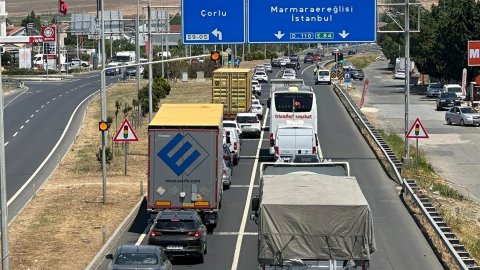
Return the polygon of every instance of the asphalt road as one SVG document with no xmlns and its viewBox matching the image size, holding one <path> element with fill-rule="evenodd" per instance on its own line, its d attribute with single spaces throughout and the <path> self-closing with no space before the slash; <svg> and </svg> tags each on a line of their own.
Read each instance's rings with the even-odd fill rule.
<svg viewBox="0 0 480 270">
<path fill-rule="evenodd" d="M 100 80 L 99 73 L 91 73 L 80 75 L 64 81 L 53 82 L 49 81 L 41 82 L 29 82 L 24 84 L 29 88 L 24 91 L 17 91 L 5 96 L 5 110 L 4 119 L 5 125 L 6 181 L 9 210 L 8 216 L 10 220 L 25 206 L 34 193 L 50 175 L 63 157 L 73 141 L 81 125 L 85 111 L 93 95 L 100 87 Z M 106 83 L 111 83 L 114 79 L 110 77 Z"/>
<path fill-rule="evenodd" d="M 476 143 L 480 140 L 480 127 L 452 125 L 447 125 L 445 121 L 445 111 L 436 111 L 436 99 L 426 97 L 426 88 L 412 87 L 409 101 L 409 126 L 413 124 L 416 118 L 420 119 L 430 138 L 419 140 L 419 147 L 426 152 L 427 158 L 437 172 L 455 188 L 466 196 L 478 202 L 480 201 L 480 185 L 478 174 L 480 167 L 480 144 Z M 380 127 L 404 137 L 404 117 L 405 113 L 404 98 L 404 80 L 394 80 L 392 70 L 387 70 L 387 61 L 373 63 L 365 71 L 366 76 L 370 81 L 369 88 L 364 109 L 378 113 Z M 410 144 L 415 144 L 415 140 L 410 140 Z"/>
<path fill-rule="evenodd" d="M 312 85 L 317 96 L 320 146 L 324 157 L 340 161 L 346 161 L 350 163 L 352 175 L 356 176 L 373 212 L 377 251 L 373 254 L 370 269 L 392 270 L 431 269 L 443 269 L 435 255 L 398 196 L 398 187 L 386 174 L 331 88 L 326 85 L 314 86 L 312 70 L 308 69 L 303 75 L 306 84 Z M 267 160 L 268 148 L 267 132 L 261 140 L 243 140 L 240 163 L 234 169 L 232 188 L 224 192 L 224 197 L 219 216 L 218 226 L 213 233 L 208 236 L 208 253 L 202 265 L 189 260 L 174 260 L 174 269 L 200 269 L 238 270 L 256 269 L 257 241 L 257 227 L 253 221 L 248 220 L 249 200 L 248 191 L 250 187 L 254 196 L 258 194 L 258 165 L 252 157 L 259 154 L 258 163 Z M 141 237 L 141 232 L 146 230 L 147 225 L 144 213 L 145 209 L 140 209 L 140 215 L 127 233 L 123 234 L 117 244 L 146 244 L 146 239 Z M 104 260 L 98 269 L 106 269 L 108 261 Z M 268 85 L 262 85 L 262 91 L 268 94 Z M 261 95 L 261 101 L 266 103 L 267 94 Z M 117 248 L 113 246 L 111 253 Z M 273 76 L 278 71 L 274 69 Z M 257 151 L 259 144 L 262 148 Z"/>
</svg>

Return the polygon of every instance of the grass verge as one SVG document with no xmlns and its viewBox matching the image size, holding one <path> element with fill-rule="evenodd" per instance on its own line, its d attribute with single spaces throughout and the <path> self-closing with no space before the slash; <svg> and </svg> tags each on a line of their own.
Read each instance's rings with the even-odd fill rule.
<svg viewBox="0 0 480 270">
<path fill-rule="evenodd" d="M 468 251 L 473 259 L 480 262 L 480 220 L 478 217 L 479 204 L 471 201 L 458 191 L 452 187 L 436 173 L 433 167 L 427 160 L 423 152 L 419 150 L 418 162 L 414 163 L 417 158 L 414 147 L 410 147 L 410 151 L 412 159 L 411 163 L 402 168 L 402 177 L 409 179 L 415 179 L 417 184 L 430 199 L 433 204 L 458 238 Z M 397 158 L 401 159 L 403 152 L 404 142 L 402 138 L 395 134 L 389 134 L 383 130 L 378 130 L 387 143 L 394 152 Z"/>
</svg>

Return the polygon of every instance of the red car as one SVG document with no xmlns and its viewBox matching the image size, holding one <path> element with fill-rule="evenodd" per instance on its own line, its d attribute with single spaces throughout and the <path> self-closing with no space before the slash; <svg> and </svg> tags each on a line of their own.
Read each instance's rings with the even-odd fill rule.
<svg viewBox="0 0 480 270">
<path fill-rule="evenodd" d="M 321 61 L 321 55 L 319 53 L 315 53 L 313 56 L 313 61 Z"/>
</svg>

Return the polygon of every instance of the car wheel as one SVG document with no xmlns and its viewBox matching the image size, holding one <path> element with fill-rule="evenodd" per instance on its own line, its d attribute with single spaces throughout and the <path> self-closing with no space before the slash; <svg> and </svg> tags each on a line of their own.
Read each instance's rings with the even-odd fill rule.
<svg viewBox="0 0 480 270">
<path fill-rule="evenodd" d="M 436 110 L 439 111 L 440 111 L 440 108 L 437 104 Z"/>
<path fill-rule="evenodd" d="M 465 123 L 463 119 L 460 121 L 460 125 L 462 126 L 465 126 Z"/>
<path fill-rule="evenodd" d="M 206 255 L 207 253 L 207 242 L 205 242 L 203 254 Z"/>
<path fill-rule="evenodd" d="M 447 118 L 446 120 L 448 125 L 451 125 L 452 123 L 450 119 L 451 118 Z"/>
<path fill-rule="evenodd" d="M 204 263 L 204 256 L 203 252 L 199 254 L 198 258 L 198 262 L 200 263 Z"/>
<path fill-rule="evenodd" d="M 237 165 L 238 163 L 238 156 L 234 156 L 233 163 L 233 165 Z"/>
</svg>

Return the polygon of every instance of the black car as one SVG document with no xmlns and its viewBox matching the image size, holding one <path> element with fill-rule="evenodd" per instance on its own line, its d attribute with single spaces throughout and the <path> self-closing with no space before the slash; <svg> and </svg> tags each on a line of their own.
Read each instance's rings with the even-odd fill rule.
<svg viewBox="0 0 480 270">
<path fill-rule="evenodd" d="M 355 55 L 356 53 L 356 51 L 354 50 L 349 50 L 348 53 L 348 55 Z"/>
<path fill-rule="evenodd" d="M 313 58 L 313 54 L 310 55 L 308 54 L 304 57 L 303 62 L 305 63 L 310 62 L 308 63 L 312 63 L 314 62 Z"/>
<path fill-rule="evenodd" d="M 115 254 L 110 254 L 106 255 L 106 259 L 111 260 L 107 270 L 117 270 L 138 269 L 161 270 L 172 270 L 172 265 L 165 253 L 162 247 L 147 245 L 121 245 L 116 250 Z"/>
<path fill-rule="evenodd" d="M 440 110 L 446 107 L 460 106 L 461 104 L 461 98 L 457 96 L 454 92 L 442 92 L 444 93 L 440 93 L 436 100 L 436 106 L 437 110 Z"/>
<path fill-rule="evenodd" d="M 274 67 L 279 67 L 279 68 L 281 67 L 281 63 L 279 59 L 273 59 L 271 62 L 271 66 Z"/>
<path fill-rule="evenodd" d="M 295 54 L 291 54 L 289 57 L 290 61 L 295 62 L 299 61 L 299 56 Z"/>
<path fill-rule="evenodd" d="M 198 213 L 194 211 L 170 210 L 166 210 L 158 213 L 149 232 L 148 245 L 159 245 L 165 248 L 165 252 L 169 257 L 190 256 L 197 257 L 199 261 L 203 263 L 205 254 L 207 253 L 207 228 L 203 223 Z"/>
<path fill-rule="evenodd" d="M 355 79 L 359 80 L 363 80 L 365 76 L 363 71 L 361 70 L 354 70 L 350 73 L 352 78 Z"/>
<path fill-rule="evenodd" d="M 295 70 L 301 69 L 300 68 L 300 63 L 298 62 L 288 62 L 290 63 L 286 63 L 285 68 L 291 68 Z"/>
</svg>

